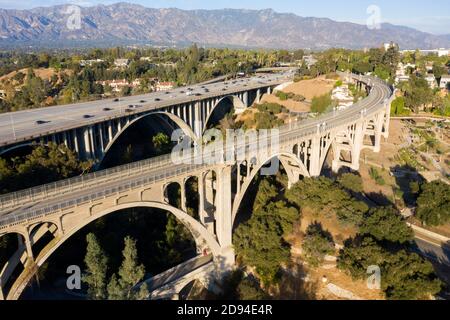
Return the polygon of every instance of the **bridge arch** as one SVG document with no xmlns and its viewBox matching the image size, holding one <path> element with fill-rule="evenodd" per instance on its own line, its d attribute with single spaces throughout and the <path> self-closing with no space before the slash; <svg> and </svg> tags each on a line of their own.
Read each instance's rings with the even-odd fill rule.
<svg viewBox="0 0 450 320">
<path fill-rule="evenodd" d="M 165 116 L 171 120 L 178 125 L 181 130 L 195 142 L 198 140 L 194 132 L 191 127 L 187 124 L 180 118 L 172 113 L 166 112 L 160 111 L 162 112 L 155 112 L 149 113 L 134 119 L 127 124 L 118 132 L 116 134 L 111 141 L 109 141 L 103 153 L 99 163 L 102 163 L 107 154 L 118 140 L 128 130 L 134 126 L 139 122 L 150 117 L 156 117 L 164 120 L 165 124 L 170 125 L 163 117 Z"/>
<path fill-rule="evenodd" d="M 232 106 L 232 109 L 228 110 L 222 110 L 224 111 L 224 115 L 231 111 L 233 108 L 236 109 L 241 109 L 245 111 L 246 107 L 244 103 L 238 96 L 234 95 L 228 95 L 219 99 L 216 103 L 212 108 L 205 121 L 204 126 L 203 132 L 205 132 L 208 128 L 208 126 L 212 120 L 215 113 L 219 108 L 220 105 L 225 101 L 230 101 Z"/>
<path fill-rule="evenodd" d="M 219 245 L 215 238 L 209 233 L 204 228 L 200 223 L 183 211 L 168 204 L 159 202 L 145 201 L 140 202 L 133 202 L 121 204 L 104 210 L 84 220 L 78 225 L 69 231 L 65 232 L 63 236 L 61 236 L 57 243 L 42 256 L 36 263 L 40 266 L 67 240 L 80 230 L 88 225 L 92 222 L 102 217 L 121 210 L 135 208 L 146 208 L 161 209 L 174 215 L 191 233 L 195 240 L 199 238 L 205 241 L 214 256 L 219 255 L 220 251 Z"/>
<path fill-rule="evenodd" d="M 246 177 L 245 181 L 241 187 L 241 190 L 234 200 L 232 210 L 232 224 L 234 225 L 237 214 L 243 199 L 253 181 L 262 168 L 273 159 L 276 158 L 280 161 L 286 171 L 288 178 L 289 183 L 292 184 L 296 183 L 299 180 L 297 174 L 301 175 L 305 177 L 309 177 L 310 175 L 308 171 L 304 165 L 296 156 L 289 153 L 277 153 L 267 158 L 266 161 L 262 162 L 250 172 L 250 176 Z M 288 163 L 291 161 L 298 167 L 295 173 L 288 168 L 293 167 Z"/>
<path fill-rule="evenodd" d="M 64 233 L 62 236 L 58 237 L 51 248 L 46 248 L 45 252 L 35 260 L 36 265 L 39 269 L 50 257 L 55 251 L 80 230 L 96 220 L 112 213 L 126 209 L 137 208 L 146 208 L 161 209 L 174 215 L 190 232 L 197 244 L 199 240 L 204 242 L 208 247 L 211 253 L 215 257 L 220 256 L 221 249 L 215 237 L 206 230 L 201 223 L 196 220 L 183 211 L 168 204 L 158 202 L 145 201 L 141 202 L 133 202 L 117 205 L 102 211 L 88 218 L 83 220 L 80 224 Z M 19 297 L 26 285 L 22 283 L 18 288 L 22 288 L 13 293 L 15 297 Z M 29 277 L 24 281 L 29 282 L 32 277 Z M 46 224 L 45 220 L 42 224 Z"/>
</svg>

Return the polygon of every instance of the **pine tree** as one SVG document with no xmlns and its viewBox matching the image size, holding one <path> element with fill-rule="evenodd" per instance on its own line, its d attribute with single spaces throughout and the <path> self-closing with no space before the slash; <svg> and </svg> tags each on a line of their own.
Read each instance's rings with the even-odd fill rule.
<svg viewBox="0 0 450 320">
<path fill-rule="evenodd" d="M 146 283 L 140 286 L 139 290 L 136 290 L 136 286 L 144 279 L 145 273 L 145 269 L 143 265 L 139 264 L 136 245 L 136 241 L 129 237 L 125 237 L 125 247 L 122 253 L 123 255 L 123 261 L 118 273 L 119 278 L 115 273 L 112 277 L 107 289 L 108 291 L 108 298 L 111 300 L 140 300 L 148 297 L 148 289 Z"/>
<path fill-rule="evenodd" d="M 107 271 L 107 267 L 108 259 L 94 234 L 91 233 L 86 236 L 87 244 L 87 250 L 85 258 L 85 262 L 87 269 L 87 273 L 83 276 L 83 280 L 88 286 L 88 294 L 91 299 L 98 300 L 105 298 L 106 275 Z"/>
</svg>

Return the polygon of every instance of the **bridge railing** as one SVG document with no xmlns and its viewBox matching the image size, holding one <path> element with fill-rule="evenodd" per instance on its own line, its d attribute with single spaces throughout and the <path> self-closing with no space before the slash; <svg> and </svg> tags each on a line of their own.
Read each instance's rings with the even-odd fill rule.
<svg viewBox="0 0 450 320">
<path fill-rule="evenodd" d="M 132 163 L 104 170 L 66 179 L 27 189 L 11 193 L 0 196 L 0 209 L 5 209 L 13 207 L 18 203 L 41 201 L 56 194 L 61 195 L 68 193 L 72 193 L 90 187 L 97 185 L 99 183 L 104 183 L 149 170 L 159 168 L 167 163 L 170 159 L 170 154 L 150 159 Z"/>
</svg>

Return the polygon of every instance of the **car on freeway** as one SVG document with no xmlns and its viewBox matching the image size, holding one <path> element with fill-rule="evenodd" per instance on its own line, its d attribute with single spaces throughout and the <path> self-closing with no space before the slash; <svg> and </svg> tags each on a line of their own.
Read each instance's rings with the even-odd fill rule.
<svg viewBox="0 0 450 320">
<path fill-rule="evenodd" d="M 155 98 L 155 101 L 161 101 L 161 99 L 159 98 Z"/>
<path fill-rule="evenodd" d="M 102 111 L 112 111 L 113 109 L 106 107 L 102 109 L 104 110 Z"/>
<path fill-rule="evenodd" d="M 119 102 L 121 100 L 118 98 L 116 98 L 112 101 L 115 102 Z"/>
<path fill-rule="evenodd" d="M 140 100 L 140 103 L 146 103 L 146 100 Z"/>
<path fill-rule="evenodd" d="M 93 117 L 95 116 L 91 115 L 86 114 L 84 115 L 83 116 L 84 119 L 88 119 Z"/>
<path fill-rule="evenodd" d="M 51 121 L 38 120 L 35 122 L 38 126 L 39 125 L 45 124 L 50 122 Z"/>
</svg>

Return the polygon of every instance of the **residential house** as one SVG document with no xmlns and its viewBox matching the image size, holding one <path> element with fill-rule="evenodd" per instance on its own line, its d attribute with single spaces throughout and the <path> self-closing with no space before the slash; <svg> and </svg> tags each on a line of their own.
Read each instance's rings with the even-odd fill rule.
<svg viewBox="0 0 450 320">
<path fill-rule="evenodd" d="M 128 66 L 130 61 L 128 60 L 130 59 L 115 59 L 114 61 L 114 65 L 117 67 L 126 67 Z"/>
<path fill-rule="evenodd" d="M 173 89 L 175 87 L 175 83 L 173 82 L 158 82 L 156 85 L 156 91 L 165 91 Z"/>
<path fill-rule="evenodd" d="M 100 59 L 92 59 L 90 60 L 81 60 L 80 62 L 80 66 L 84 67 L 87 66 L 91 66 L 95 64 L 104 62 L 104 60 Z"/>
</svg>

